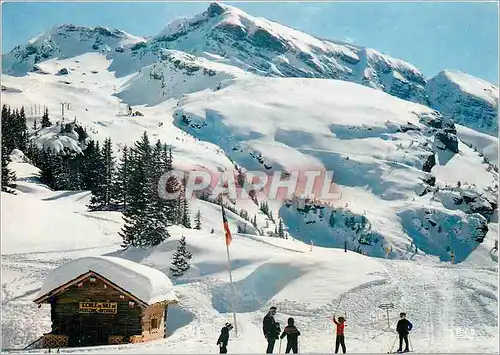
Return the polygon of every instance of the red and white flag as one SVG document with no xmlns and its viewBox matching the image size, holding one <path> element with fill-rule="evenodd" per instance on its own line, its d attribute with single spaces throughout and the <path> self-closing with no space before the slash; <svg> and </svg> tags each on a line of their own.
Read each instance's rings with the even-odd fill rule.
<svg viewBox="0 0 500 355">
<path fill-rule="evenodd" d="M 232 236 L 229 227 L 225 212 L 223 205 L 222 207 L 222 212 L 223 228 L 224 226 L 226 244 L 227 246 L 231 243 L 232 239 Z"/>
</svg>

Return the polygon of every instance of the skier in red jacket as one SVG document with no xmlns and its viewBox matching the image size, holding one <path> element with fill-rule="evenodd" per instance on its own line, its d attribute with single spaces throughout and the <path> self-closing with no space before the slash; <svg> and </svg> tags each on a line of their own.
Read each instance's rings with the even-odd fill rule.
<svg viewBox="0 0 500 355">
<path fill-rule="evenodd" d="M 344 335 L 345 319 L 344 317 L 340 316 L 337 322 L 335 315 L 333 315 L 333 321 L 336 325 L 337 326 L 336 333 L 336 340 L 335 353 L 338 353 L 339 347 L 340 346 L 342 346 L 342 349 L 343 353 L 346 353 L 346 348 Z"/>
</svg>

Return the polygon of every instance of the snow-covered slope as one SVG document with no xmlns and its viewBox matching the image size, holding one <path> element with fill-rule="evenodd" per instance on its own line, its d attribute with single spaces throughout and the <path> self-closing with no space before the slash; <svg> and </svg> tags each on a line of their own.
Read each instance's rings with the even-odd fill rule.
<svg viewBox="0 0 500 355">
<path fill-rule="evenodd" d="M 124 101 L 131 105 L 144 104 L 154 105 L 162 102 L 170 98 L 179 98 L 184 95 L 207 89 L 215 89 L 225 80 L 250 75 L 239 68 L 228 65 L 207 60 L 207 59 L 192 56 L 183 52 L 172 50 L 162 50 L 161 61 L 141 69 L 138 74 L 132 77 L 129 81 L 125 83 L 123 89 L 119 92 L 118 97 Z"/>
<path fill-rule="evenodd" d="M 449 250 L 457 250 L 456 259 L 462 262 L 475 249 L 487 231 L 486 220 L 473 207 L 462 211 L 455 202 L 447 205 L 435 200 L 439 189 L 449 189 L 460 196 L 465 193 L 462 189 L 473 189 L 474 201 L 491 189 L 497 180 L 497 174 L 470 148 L 459 142 L 457 154 L 447 148 L 441 130 L 436 128 L 444 124 L 439 114 L 426 107 L 395 98 L 382 92 L 351 83 L 331 80 L 259 78 L 235 80 L 219 91 L 195 93 L 181 100 L 174 115 L 176 125 L 202 140 L 218 144 L 231 159 L 249 170 L 263 169 L 269 171 L 284 170 L 288 172 L 314 170 L 334 172 L 334 180 L 342 194 L 340 200 L 321 201 L 333 204 L 320 212 L 311 202 L 306 214 L 298 201 L 291 201 L 285 206 L 275 205 L 293 236 L 307 242 L 311 240 L 317 245 L 343 247 L 345 240 L 353 247 L 359 247 L 370 255 L 383 257 L 387 246 L 393 246 L 393 257 L 405 258 L 414 253 L 413 244 L 420 251 L 411 257 L 418 258 L 422 253 L 439 256 L 443 260 L 449 260 Z M 359 223 L 364 217 L 367 230 L 365 235 L 348 227 L 347 218 L 354 218 Z M 496 208 L 496 198 L 492 192 L 487 199 L 493 204 L 488 207 L 491 212 Z M 335 223 L 331 227 L 330 216 L 333 212 Z"/>
<path fill-rule="evenodd" d="M 499 88 L 485 81 L 462 72 L 453 70 L 444 70 L 427 82 L 427 90 L 431 107 L 437 109 L 444 115 L 452 119 L 457 123 L 497 137 L 498 129 L 498 108 Z"/>
<path fill-rule="evenodd" d="M 50 309 L 46 306 L 39 308 L 33 303 L 47 275 L 57 267 L 76 258 L 104 255 L 128 259 L 157 269 L 169 276 L 174 283 L 174 290 L 180 302 L 178 307 L 170 306 L 167 327 L 169 338 L 144 344 L 85 348 L 85 352 L 112 353 L 217 353 L 215 342 L 224 323 L 232 320 L 231 309 L 236 311 L 238 337 L 232 332 L 229 345 L 229 351 L 244 353 L 263 352 L 265 347 L 261 327 L 262 318 L 272 304 L 278 308 L 277 320 L 283 325 L 291 315 L 301 331 L 301 353 L 331 352 L 334 345 L 334 331 L 331 319 L 333 313 L 347 316 L 346 336 L 349 352 L 388 352 L 395 337 L 394 331 L 388 328 L 385 312 L 378 308 L 378 304 L 392 302 L 396 308 L 390 311 L 390 323 L 393 330 L 399 311 L 406 311 L 413 324 L 412 345 L 417 352 L 498 352 L 497 309 L 497 268 L 423 262 L 395 261 L 372 258 L 344 250 L 308 246 L 298 241 L 262 237 L 236 233 L 236 224 L 242 221 L 232 213 L 228 214 L 229 225 L 234 235 L 230 248 L 231 253 L 235 299 L 233 309 L 229 283 L 225 245 L 219 207 L 202 201 L 194 202 L 204 216 L 201 231 L 176 227 L 171 229 L 172 237 L 157 247 L 147 250 L 135 249 L 121 252 L 118 240 L 104 248 L 99 246 L 109 242 L 103 233 L 91 232 L 87 225 L 82 225 L 82 219 L 103 229 L 114 228 L 117 212 L 106 212 L 79 214 L 74 211 L 84 210 L 86 201 L 46 190 L 46 195 L 27 193 L 31 198 L 54 205 L 46 210 L 56 213 L 76 230 L 84 227 L 94 239 L 95 247 L 88 247 L 88 238 L 76 238 L 72 246 L 60 249 L 72 235 L 57 225 L 51 217 L 29 222 L 32 229 L 51 229 L 50 237 L 45 240 L 45 251 L 40 250 L 35 238 L 24 241 L 22 251 L 2 246 L 2 334 L 3 348 L 22 348 L 50 329 Z M 185 235 L 188 249 L 193 253 L 192 268 L 182 278 L 176 279 L 169 274 L 170 260 L 181 236 Z M 25 218 L 15 206 L 15 196 L 2 194 L 3 221 L 11 220 L 18 225 L 25 224 Z M 19 236 L 12 230 L 2 230 L 2 239 L 13 241 Z M 11 165 L 19 175 L 29 176 L 26 167 Z M 44 188 L 33 180 L 25 183 L 33 191 Z M 61 352 L 78 352 L 84 349 L 61 349 Z M 25 322 L 34 318 L 37 322 Z"/>
<path fill-rule="evenodd" d="M 26 73 L 34 70 L 36 64 L 52 58 L 57 58 L 61 59 L 70 58 L 93 51 L 97 51 L 102 53 L 115 52 L 122 52 L 125 47 L 144 42 L 143 38 L 137 37 L 120 30 L 111 30 L 105 27 L 85 27 L 66 24 L 57 27 L 46 33 L 40 35 L 30 40 L 28 44 L 16 46 L 11 52 L 2 55 L 2 73 L 17 76 L 25 75 Z"/>
<path fill-rule="evenodd" d="M 461 250 L 455 260 L 464 261 L 477 248 L 487 232 L 486 223 L 497 223 L 491 213 L 496 207 L 495 187 L 497 175 L 477 152 L 459 141 L 452 126 L 447 126 L 439 114 L 430 109 L 354 83 L 322 79 L 266 78 L 227 71 L 235 77 L 223 80 L 213 89 L 185 95 L 178 101 L 171 99 L 157 103 L 156 89 L 148 84 L 145 76 L 117 78 L 107 70 L 110 62 L 103 54 L 89 53 L 72 59 L 44 61 L 40 66 L 45 72 L 54 73 L 58 64 L 73 68 L 66 76 L 67 83 L 60 83 L 60 76 L 31 73 L 23 77 L 4 76 L 4 84 L 20 90 L 3 93 L 4 101 L 14 107 L 43 103 L 49 107 L 53 121 L 57 121 L 60 102 L 71 102 L 71 108 L 66 115 L 77 119 L 91 137 L 102 140 L 110 136 L 118 148 L 131 144 L 147 129 L 153 139 L 159 139 L 173 146 L 176 166 L 185 170 L 200 169 L 215 172 L 233 170 L 235 161 L 242 169 L 272 171 L 283 169 L 288 171 L 331 170 L 341 195 L 340 201 L 327 201 L 335 206 L 324 209 L 322 217 L 313 215 L 315 208 L 305 215 L 295 207 L 283 208 L 283 201 L 271 202 L 274 216 L 282 216 L 291 235 L 304 241 L 332 247 L 343 247 L 344 241 L 349 241 L 350 249 L 359 247 L 369 255 L 383 257 L 387 247 L 394 247 L 390 258 L 407 258 L 414 254 L 414 245 L 419 249 L 413 258 L 433 256 L 450 261 L 449 249 Z M 40 146 L 78 146 L 78 141 L 58 132 L 58 127 L 54 126 L 34 137 Z M 120 114 L 120 102 L 114 95 L 124 95 L 135 89 L 147 106 L 133 106 L 144 116 L 131 117 Z M 446 188 L 461 202 L 460 196 L 470 189 L 473 197 L 463 206 L 458 202 L 445 205 L 434 200 L 435 190 Z M 202 75 L 186 76 L 186 83 L 177 82 L 179 86 L 165 84 L 170 93 L 188 91 L 191 78 L 195 83 L 211 79 Z M 366 218 L 366 235 L 361 238 L 355 227 L 346 227 L 348 217 L 360 222 Z M 246 208 L 251 215 L 258 214 L 256 204 L 236 200 L 236 209 Z M 204 61 L 171 50 L 171 57 L 198 64 Z M 340 224 L 330 228 L 330 214 L 334 214 Z M 28 115 L 29 127 L 36 117 Z M 427 223 L 428 214 L 437 218 Z M 263 218 L 258 224 L 262 227 L 267 223 Z M 474 214 L 482 213 L 488 220 Z M 221 73 L 227 68 L 221 64 Z"/>
</svg>

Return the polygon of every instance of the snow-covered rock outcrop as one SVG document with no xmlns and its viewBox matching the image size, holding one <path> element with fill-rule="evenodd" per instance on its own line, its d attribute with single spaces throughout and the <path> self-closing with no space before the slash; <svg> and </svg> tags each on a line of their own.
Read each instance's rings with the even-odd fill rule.
<svg viewBox="0 0 500 355">
<path fill-rule="evenodd" d="M 57 27 L 30 40 L 28 44 L 16 46 L 11 52 L 2 55 L 2 73 L 14 76 L 22 76 L 31 71 L 37 68 L 36 64 L 52 58 L 60 58 L 58 59 L 70 58 L 93 51 L 107 53 L 126 46 L 130 46 L 145 41 L 143 38 L 137 37 L 117 29 L 113 30 L 101 26 L 95 27 L 86 27 L 67 24 Z"/>
<path fill-rule="evenodd" d="M 496 136 L 498 131 L 498 104 L 499 92 L 497 87 L 483 80 L 458 71 L 450 70 L 444 70 L 427 82 L 427 91 L 429 98 L 431 107 L 440 111 L 443 115 L 452 119 L 457 123 L 477 130 L 481 132 L 490 134 Z"/>
</svg>

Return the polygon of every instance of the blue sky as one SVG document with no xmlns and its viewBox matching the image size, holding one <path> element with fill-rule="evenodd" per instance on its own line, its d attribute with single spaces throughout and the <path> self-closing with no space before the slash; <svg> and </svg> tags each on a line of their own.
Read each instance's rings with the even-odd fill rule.
<svg viewBox="0 0 500 355">
<path fill-rule="evenodd" d="M 494 3 L 432 3 L 428 2 L 412 3 L 262 3 L 238 3 L 224 2 L 240 8 L 252 15 L 273 20 L 316 36 L 351 42 L 358 45 L 368 46 L 414 64 L 427 77 L 433 76 L 443 69 L 456 69 L 484 79 L 498 85 L 498 5 Z M 30 38 L 62 23 L 93 26 L 98 25 L 122 29 L 134 35 L 151 36 L 159 33 L 168 22 L 175 18 L 197 14 L 205 10 L 209 3 L 142 3 L 138 2 L 104 3 L 2 3 L 2 46 L 4 52 L 9 51 L 14 45 L 26 43 Z"/>
</svg>

